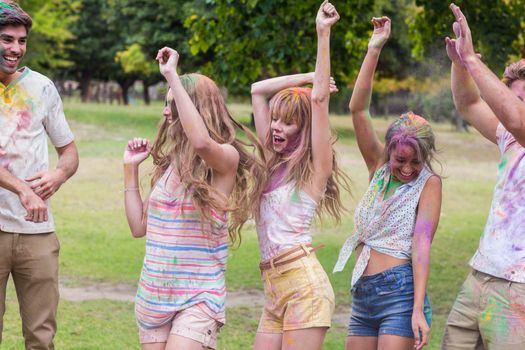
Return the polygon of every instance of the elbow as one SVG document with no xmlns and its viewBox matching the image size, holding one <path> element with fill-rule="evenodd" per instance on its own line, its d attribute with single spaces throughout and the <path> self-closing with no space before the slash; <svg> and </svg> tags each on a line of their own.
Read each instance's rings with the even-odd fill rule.
<svg viewBox="0 0 525 350">
<path fill-rule="evenodd" d="M 132 228 L 131 233 L 134 239 L 135 238 L 140 238 L 144 236 L 145 236 L 146 233 L 144 229 L 133 229 Z"/>
<path fill-rule="evenodd" d="M 321 93 L 314 91 L 312 93 L 312 104 L 319 105 L 327 104 L 329 101 L 329 93 Z"/>
<path fill-rule="evenodd" d="M 256 83 L 252 83 L 251 88 L 251 95 L 256 95 L 260 94 L 259 82 L 254 82 Z"/>
<path fill-rule="evenodd" d="M 357 108 L 354 106 L 350 105 L 349 107 L 351 116 L 354 120 L 354 118 L 359 118 L 361 117 L 366 116 L 365 110 L 364 110 L 361 108 Z"/>
<path fill-rule="evenodd" d="M 191 141 L 191 144 L 195 152 L 198 154 L 205 151 L 209 149 L 212 143 L 210 138 L 208 137 L 205 137 L 194 140 Z"/>
<path fill-rule="evenodd" d="M 513 118 L 507 123 L 506 123 L 505 127 L 508 131 L 510 133 L 513 135 L 524 135 L 525 133 L 525 126 L 521 118 Z"/>
</svg>

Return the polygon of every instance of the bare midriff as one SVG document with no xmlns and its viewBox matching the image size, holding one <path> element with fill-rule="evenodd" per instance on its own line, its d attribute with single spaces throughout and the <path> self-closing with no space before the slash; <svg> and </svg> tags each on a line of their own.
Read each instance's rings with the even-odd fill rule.
<svg viewBox="0 0 525 350">
<path fill-rule="evenodd" d="M 364 276 L 377 274 L 382 272 L 393 267 L 407 263 L 410 260 L 396 258 L 383 253 L 381 253 L 371 248 L 370 253 L 370 257 L 366 268 L 363 274 Z M 364 246 L 362 242 L 356 248 L 356 259 L 358 259 Z"/>
</svg>

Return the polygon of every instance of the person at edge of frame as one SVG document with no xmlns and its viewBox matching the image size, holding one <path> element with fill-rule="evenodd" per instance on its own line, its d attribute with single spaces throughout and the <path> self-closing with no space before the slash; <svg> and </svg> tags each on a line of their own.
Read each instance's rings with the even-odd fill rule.
<svg viewBox="0 0 525 350">
<path fill-rule="evenodd" d="M 5 310 L 6 284 L 11 274 L 18 298 L 26 349 L 54 349 L 53 340 L 57 329 L 56 316 L 59 298 L 58 283 L 58 267 L 59 243 L 55 233 L 55 226 L 49 205 L 51 197 L 78 169 L 78 155 L 73 136 L 64 115 L 61 99 L 51 80 L 27 67 L 18 68 L 26 51 L 28 34 L 32 24 L 32 18 L 13 1 L 0 1 L 0 204 L 0 344 Z M 58 161 L 55 169 L 49 169 L 47 135 L 58 153 Z"/>
<path fill-rule="evenodd" d="M 470 261 L 471 270 L 458 295 L 447 320 L 442 346 L 446 350 L 482 350 L 525 349 L 525 201 L 525 94 L 525 59 L 507 66 L 502 81 L 484 64 L 474 50 L 470 28 L 464 15 L 458 6 L 451 4 L 450 8 L 456 18 L 453 27 L 456 39 L 446 38 L 446 51 L 452 62 L 451 71 L 451 85 L 455 107 L 461 116 L 480 132 L 487 139 L 499 147 L 501 158 L 490 211 L 477 251 Z"/>
</svg>

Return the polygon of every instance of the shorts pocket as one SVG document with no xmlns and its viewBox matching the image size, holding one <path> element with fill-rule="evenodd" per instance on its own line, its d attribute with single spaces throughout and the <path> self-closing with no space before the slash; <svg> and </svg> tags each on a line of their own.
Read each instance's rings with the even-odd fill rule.
<svg viewBox="0 0 525 350">
<path fill-rule="evenodd" d="M 391 274 L 386 276 L 381 284 L 375 287 L 376 294 L 380 296 L 387 295 L 404 291 L 406 287 L 406 276 L 400 273 Z"/>
</svg>

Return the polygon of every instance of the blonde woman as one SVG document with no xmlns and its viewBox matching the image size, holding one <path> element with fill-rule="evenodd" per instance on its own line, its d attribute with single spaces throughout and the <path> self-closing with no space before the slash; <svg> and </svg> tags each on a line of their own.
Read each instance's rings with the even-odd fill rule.
<svg viewBox="0 0 525 350">
<path fill-rule="evenodd" d="M 255 202 L 251 197 L 260 191 L 253 182 L 247 181 L 251 173 L 264 177 L 255 158 L 244 150 L 243 144 L 235 138 L 235 130 L 241 126 L 233 120 L 217 87 L 211 79 L 199 74 L 177 75 L 178 52 L 169 48 L 162 48 L 157 55 L 161 71 L 170 85 L 156 141 L 151 145 L 147 139 L 137 138 L 129 141 L 124 154 L 125 174 L 125 203 L 128 222 L 134 237 L 146 236 L 146 253 L 138 288 L 135 308 L 142 349 L 189 349 L 216 348 L 216 340 L 220 327 L 225 323 L 225 274 L 228 246 L 228 235 L 235 242 L 238 238 L 239 230 L 252 211 L 249 204 Z M 154 168 L 151 183 L 152 189 L 145 203 L 140 196 L 138 180 L 138 165 L 152 153 Z M 231 212 L 230 223 L 226 215 Z"/>
<path fill-rule="evenodd" d="M 265 291 L 265 305 L 256 336 L 254 348 L 258 350 L 287 349 L 315 350 L 321 348 L 327 330 L 330 326 L 334 305 L 334 293 L 326 274 L 316 257 L 311 243 L 310 224 L 315 214 L 325 210 L 337 219 L 340 218 L 341 203 L 339 193 L 339 183 L 344 175 L 339 170 L 335 161 L 332 136 L 329 123 L 328 107 L 330 95 L 330 62 L 329 45 L 331 28 L 340 18 L 334 6 L 325 0 L 319 9 L 316 20 L 318 43 L 315 73 L 286 76 L 257 82 L 252 85 L 252 102 L 258 138 L 264 143 L 267 163 L 268 180 L 259 203 L 257 222 L 261 259 L 260 267 Z M 313 89 L 298 87 L 313 82 Z"/>
</svg>

